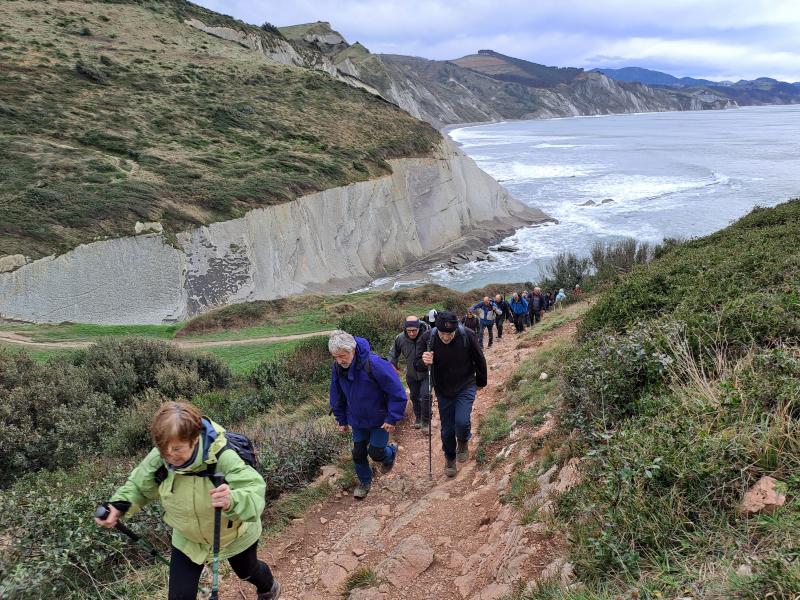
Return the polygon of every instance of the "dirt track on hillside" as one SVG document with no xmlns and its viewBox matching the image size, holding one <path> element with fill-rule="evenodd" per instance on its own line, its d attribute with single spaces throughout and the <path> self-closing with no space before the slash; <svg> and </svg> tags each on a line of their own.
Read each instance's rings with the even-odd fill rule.
<svg viewBox="0 0 800 600">
<path fill-rule="evenodd" d="M 373 586 L 350 593 L 349 600 L 398 600 L 421 599 L 452 600 L 496 600 L 510 593 L 516 583 L 536 581 L 543 572 L 558 577 L 563 566 L 563 541 L 540 522 L 521 525 L 518 511 L 500 500 L 509 488 L 513 468 L 524 468 L 539 460 L 529 445 L 512 441 L 542 437 L 553 428 L 552 418 L 537 430 L 512 430 L 505 460 L 496 469 L 477 465 L 474 458 L 459 466 L 458 476 L 449 480 L 445 475 L 436 415 L 433 430 L 433 480 L 428 477 L 428 435 L 403 423 L 392 438 L 399 446 L 398 461 L 390 475 L 376 474 L 370 494 L 364 501 L 356 501 L 346 491 L 309 510 L 304 518 L 295 520 L 279 537 L 262 545 L 259 552 L 283 586 L 282 600 L 342 600 L 344 582 L 355 571 L 368 567 L 379 575 Z M 504 399 L 503 385 L 524 358 L 547 345 L 550 340 L 574 336 L 576 322 L 572 322 L 519 345 L 515 335 L 508 333 L 486 352 L 489 374 L 488 386 L 479 392 L 473 409 L 473 431 L 492 405 Z M 254 589 L 228 572 L 221 587 L 225 600 L 254 597 Z M 556 477 L 554 466 L 548 477 Z M 478 444 L 474 437 L 471 450 Z"/>
</svg>

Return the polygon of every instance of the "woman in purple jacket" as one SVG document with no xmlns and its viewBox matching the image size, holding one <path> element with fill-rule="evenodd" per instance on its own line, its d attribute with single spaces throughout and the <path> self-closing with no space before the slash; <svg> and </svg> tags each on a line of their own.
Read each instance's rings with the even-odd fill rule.
<svg viewBox="0 0 800 600">
<path fill-rule="evenodd" d="M 330 388 L 330 405 L 342 433 L 352 429 L 353 446 L 352 453 L 356 473 L 360 482 L 353 492 L 354 498 L 363 499 L 369 492 L 373 475 L 368 458 L 380 463 L 382 472 L 387 473 L 393 467 L 397 453 L 397 445 L 388 443 L 390 433 L 394 431 L 396 423 L 403 419 L 407 400 L 406 392 L 395 370 L 389 362 L 371 352 L 369 342 L 337 329 L 329 338 L 329 350 L 334 359 Z"/>
</svg>

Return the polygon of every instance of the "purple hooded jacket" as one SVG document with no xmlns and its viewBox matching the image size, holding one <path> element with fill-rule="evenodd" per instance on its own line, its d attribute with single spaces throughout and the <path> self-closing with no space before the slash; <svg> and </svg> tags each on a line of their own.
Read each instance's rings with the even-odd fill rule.
<svg viewBox="0 0 800 600">
<path fill-rule="evenodd" d="M 338 423 L 342 425 L 349 425 L 354 428 L 369 429 L 379 427 L 385 423 L 393 425 L 403 419 L 407 402 L 406 392 L 395 370 L 389 362 L 371 352 L 369 342 L 365 339 L 355 336 L 356 344 L 355 358 L 346 371 L 333 362 L 330 389 L 330 405 Z M 371 362 L 371 374 L 365 368 L 366 360 Z"/>
</svg>

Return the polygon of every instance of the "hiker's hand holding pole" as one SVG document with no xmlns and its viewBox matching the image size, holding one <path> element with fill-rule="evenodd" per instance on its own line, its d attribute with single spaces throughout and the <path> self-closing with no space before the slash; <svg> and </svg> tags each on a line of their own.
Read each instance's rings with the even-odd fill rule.
<svg viewBox="0 0 800 600">
<path fill-rule="evenodd" d="M 96 517 L 95 518 L 96 524 L 102 527 L 109 528 L 114 528 L 117 524 L 119 520 L 123 513 L 112 505 L 108 505 L 109 513 L 105 520 L 102 520 Z"/>
<path fill-rule="evenodd" d="M 388 423 L 384 423 L 382 426 L 382 429 L 390 433 L 394 432 L 396 428 L 395 425 L 392 425 Z"/>
<path fill-rule="evenodd" d="M 344 433 L 348 433 L 349 429 L 349 426 L 347 425 L 338 425 L 338 428 L 339 432 Z"/>
<path fill-rule="evenodd" d="M 214 508 L 220 508 L 223 510 L 229 510 L 231 503 L 231 491 L 229 486 L 225 482 L 219 486 L 210 490 L 211 501 Z"/>
<path fill-rule="evenodd" d="M 433 364 L 434 358 L 434 352 L 432 351 L 427 351 L 422 354 L 422 361 L 425 365 L 430 366 Z"/>
</svg>

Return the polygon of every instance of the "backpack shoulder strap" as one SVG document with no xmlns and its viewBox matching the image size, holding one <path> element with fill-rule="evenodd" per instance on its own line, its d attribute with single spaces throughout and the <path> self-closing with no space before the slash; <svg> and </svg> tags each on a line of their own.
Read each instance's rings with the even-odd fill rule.
<svg viewBox="0 0 800 600">
<path fill-rule="evenodd" d="M 468 344 L 467 333 L 465 328 L 463 324 L 459 324 L 458 326 L 459 332 L 462 338 L 463 347 L 468 349 Z"/>
</svg>

